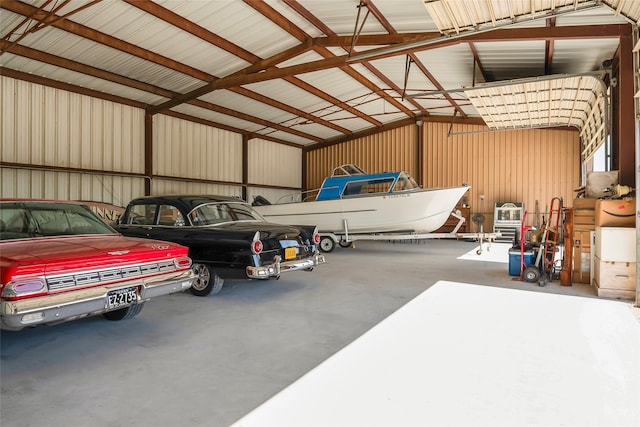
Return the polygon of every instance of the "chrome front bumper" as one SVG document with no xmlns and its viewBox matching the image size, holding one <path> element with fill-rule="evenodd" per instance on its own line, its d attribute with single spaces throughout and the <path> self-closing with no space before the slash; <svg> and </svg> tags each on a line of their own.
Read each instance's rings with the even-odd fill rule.
<svg viewBox="0 0 640 427">
<path fill-rule="evenodd" d="M 13 301 L 0 301 L 0 328 L 10 330 L 18 330 L 28 326 L 55 323 L 103 313 L 107 311 L 107 292 L 132 287 L 138 287 L 136 304 L 140 304 L 158 296 L 174 293 L 190 288 L 195 278 L 195 274 L 189 269 L 184 271 L 164 274 L 148 278 L 130 280 L 109 285 L 99 286 L 78 290 L 72 290 L 57 294 Z"/>
<path fill-rule="evenodd" d="M 307 270 L 325 262 L 325 257 L 321 254 L 317 253 L 310 257 L 302 260 L 282 261 L 280 256 L 276 256 L 273 263 L 258 267 L 250 266 L 246 267 L 246 272 L 248 277 L 254 279 L 267 279 L 279 276 L 282 272 L 301 270 Z"/>
</svg>

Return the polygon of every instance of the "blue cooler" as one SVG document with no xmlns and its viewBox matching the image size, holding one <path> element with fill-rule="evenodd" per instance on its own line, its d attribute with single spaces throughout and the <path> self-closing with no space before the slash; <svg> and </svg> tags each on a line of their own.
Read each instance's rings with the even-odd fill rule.
<svg viewBox="0 0 640 427">
<path fill-rule="evenodd" d="M 520 266 L 521 254 L 519 248 L 511 248 L 509 251 L 509 276 L 520 276 Z M 534 259 L 534 251 L 524 251 L 524 257 L 525 267 L 529 265 L 533 265 L 535 260 Z"/>
</svg>

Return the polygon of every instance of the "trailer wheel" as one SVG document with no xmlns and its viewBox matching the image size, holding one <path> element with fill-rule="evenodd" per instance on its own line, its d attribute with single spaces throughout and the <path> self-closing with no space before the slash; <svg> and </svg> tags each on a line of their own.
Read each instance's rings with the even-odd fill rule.
<svg viewBox="0 0 640 427">
<path fill-rule="evenodd" d="M 528 266 L 524 269 L 523 273 L 523 277 L 524 281 L 531 283 L 534 283 L 539 281 L 540 277 L 540 273 L 539 269 L 535 266 Z"/>
<path fill-rule="evenodd" d="M 333 251 L 335 247 L 335 243 L 333 239 L 331 237 L 327 236 L 322 236 L 319 245 L 321 251 L 327 253 L 328 253 Z"/>
<path fill-rule="evenodd" d="M 352 241 L 348 242 L 344 240 L 340 240 L 339 243 L 340 247 L 345 248 L 349 248 L 353 246 L 353 242 Z"/>
</svg>

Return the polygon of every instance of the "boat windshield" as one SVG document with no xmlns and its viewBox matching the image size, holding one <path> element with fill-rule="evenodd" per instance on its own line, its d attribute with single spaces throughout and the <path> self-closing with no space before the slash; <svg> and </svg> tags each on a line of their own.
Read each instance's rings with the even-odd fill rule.
<svg viewBox="0 0 640 427">
<path fill-rule="evenodd" d="M 404 172 L 402 172 L 399 176 L 393 189 L 394 192 L 396 192 L 416 189 L 420 188 L 416 181 L 411 176 Z"/>
<path fill-rule="evenodd" d="M 358 166 L 353 164 L 346 164 L 335 168 L 333 171 L 332 176 L 341 176 L 358 175 L 362 175 L 366 173 Z"/>
</svg>

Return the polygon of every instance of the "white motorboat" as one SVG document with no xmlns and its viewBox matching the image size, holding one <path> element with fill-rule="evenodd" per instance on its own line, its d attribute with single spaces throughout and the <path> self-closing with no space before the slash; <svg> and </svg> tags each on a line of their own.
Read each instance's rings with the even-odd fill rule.
<svg viewBox="0 0 640 427">
<path fill-rule="evenodd" d="M 430 233 L 441 227 L 446 221 L 463 195 L 469 190 L 469 186 L 424 189 L 420 187 L 412 177 L 405 172 L 366 173 L 357 166 L 348 164 L 336 168 L 331 176 L 325 179 L 314 200 L 289 202 L 272 204 L 260 196 L 256 197 L 253 203 L 256 210 L 270 222 L 295 225 L 316 225 L 321 233 L 342 233 L 347 232 L 351 234 L 368 233 Z"/>
</svg>

